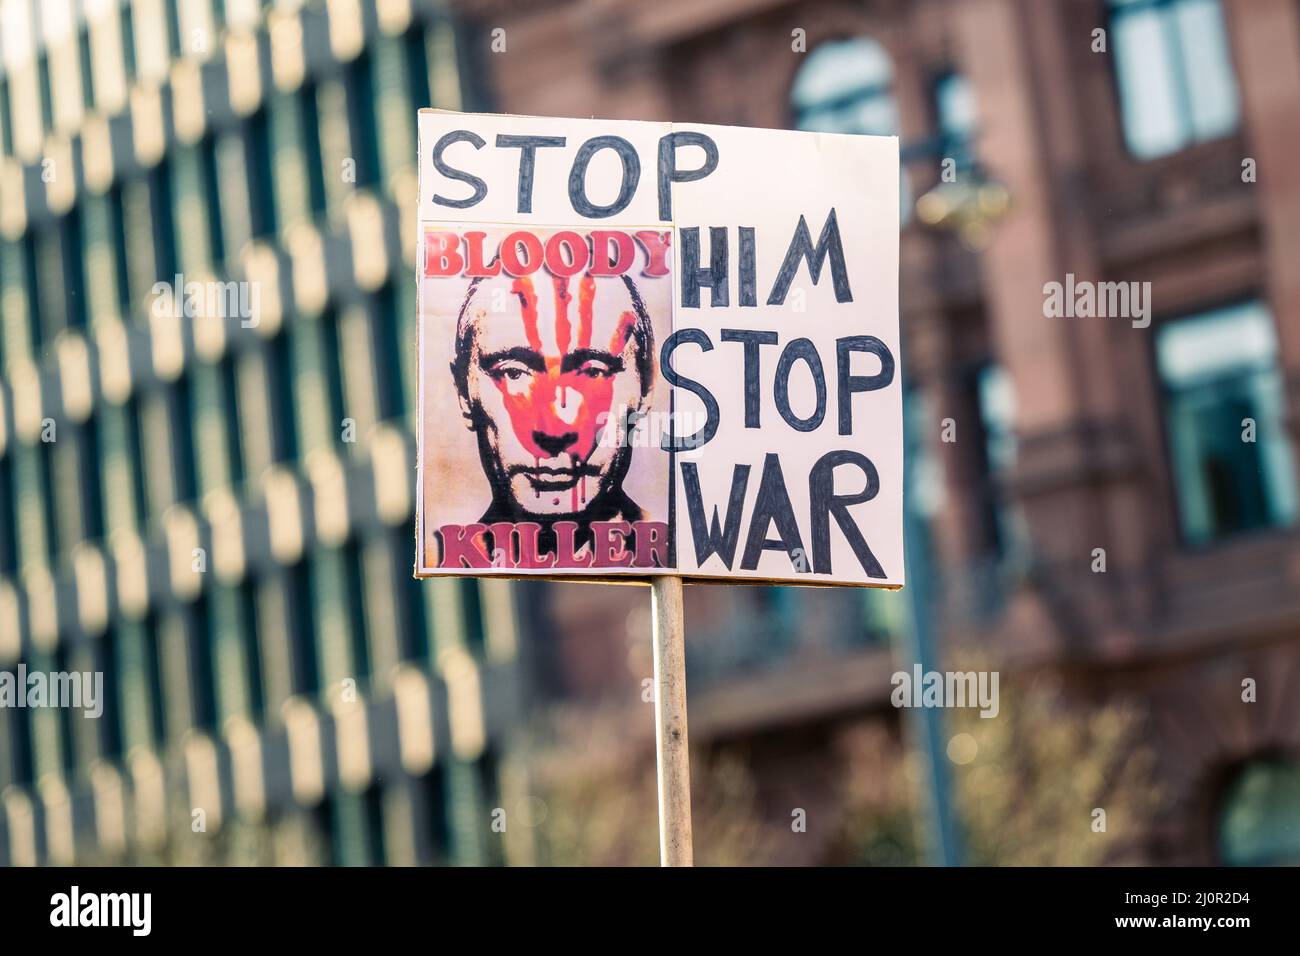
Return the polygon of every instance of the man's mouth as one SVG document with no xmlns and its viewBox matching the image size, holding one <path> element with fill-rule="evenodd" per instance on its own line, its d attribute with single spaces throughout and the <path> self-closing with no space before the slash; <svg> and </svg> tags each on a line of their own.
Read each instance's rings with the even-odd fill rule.
<svg viewBox="0 0 1300 956">
<path fill-rule="evenodd" d="M 574 488 L 581 478 L 597 476 L 600 472 L 595 468 L 580 465 L 570 468 L 530 467 L 515 466 L 509 469 L 511 475 L 521 475 L 526 478 L 537 492 L 551 492 L 566 491 Z"/>
</svg>

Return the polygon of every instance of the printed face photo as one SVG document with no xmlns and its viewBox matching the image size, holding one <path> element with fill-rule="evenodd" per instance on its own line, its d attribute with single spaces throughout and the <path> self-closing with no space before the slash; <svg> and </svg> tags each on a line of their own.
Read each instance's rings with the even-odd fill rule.
<svg viewBox="0 0 1300 956">
<path fill-rule="evenodd" d="M 667 539 L 668 453 L 643 438 L 651 414 L 668 410 L 668 388 L 658 368 L 657 350 L 671 330 L 669 233 L 655 232 L 511 230 L 487 226 L 427 233 L 421 291 L 422 353 L 422 534 L 426 567 L 458 570 L 501 558 L 511 567 L 561 567 L 618 561 L 635 554 L 630 566 L 662 566 Z"/>
<path fill-rule="evenodd" d="M 622 490 L 632 449 L 617 440 L 620 419 L 641 414 L 654 383 L 654 333 L 647 310 L 632 280 L 623 276 L 499 276 L 478 280 L 469 290 L 458 325 L 457 350 L 452 367 L 465 418 L 477 436 L 482 465 L 493 491 L 493 508 L 500 518 L 578 516 L 591 509 L 635 520 L 640 510 Z"/>
</svg>

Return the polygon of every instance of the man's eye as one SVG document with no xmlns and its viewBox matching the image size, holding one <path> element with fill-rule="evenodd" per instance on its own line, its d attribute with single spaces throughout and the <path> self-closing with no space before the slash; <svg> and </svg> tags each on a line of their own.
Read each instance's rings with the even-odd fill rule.
<svg viewBox="0 0 1300 956">
<path fill-rule="evenodd" d="M 605 378 L 609 377 L 613 374 L 613 370 L 608 366 L 603 363 L 597 362 L 585 362 L 578 370 L 578 374 L 590 378 Z"/>
<path fill-rule="evenodd" d="M 489 373 L 494 379 L 498 380 L 505 379 L 512 382 L 516 382 L 522 380 L 530 374 L 529 370 L 524 366 L 517 364 L 507 364 L 494 367 Z"/>
</svg>

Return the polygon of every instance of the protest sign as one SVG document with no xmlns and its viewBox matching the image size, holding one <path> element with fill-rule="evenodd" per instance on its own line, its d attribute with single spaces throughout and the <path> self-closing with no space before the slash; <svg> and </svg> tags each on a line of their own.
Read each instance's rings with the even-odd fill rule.
<svg viewBox="0 0 1300 956">
<path fill-rule="evenodd" d="M 898 152 L 897 139 L 677 124 L 420 112 L 418 289 L 420 377 L 417 575 L 492 574 L 613 579 L 659 576 L 813 584 L 902 586 L 902 399 L 898 319 Z"/>
</svg>

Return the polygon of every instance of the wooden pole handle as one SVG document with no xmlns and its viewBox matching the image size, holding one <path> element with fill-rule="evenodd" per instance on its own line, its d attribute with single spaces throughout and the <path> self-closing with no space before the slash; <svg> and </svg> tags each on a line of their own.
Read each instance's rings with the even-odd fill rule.
<svg viewBox="0 0 1300 956">
<path fill-rule="evenodd" d="M 674 574 L 652 578 L 654 682 L 655 690 L 656 748 L 661 866 L 693 866 L 693 857 L 685 666 L 682 579 Z"/>
</svg>

